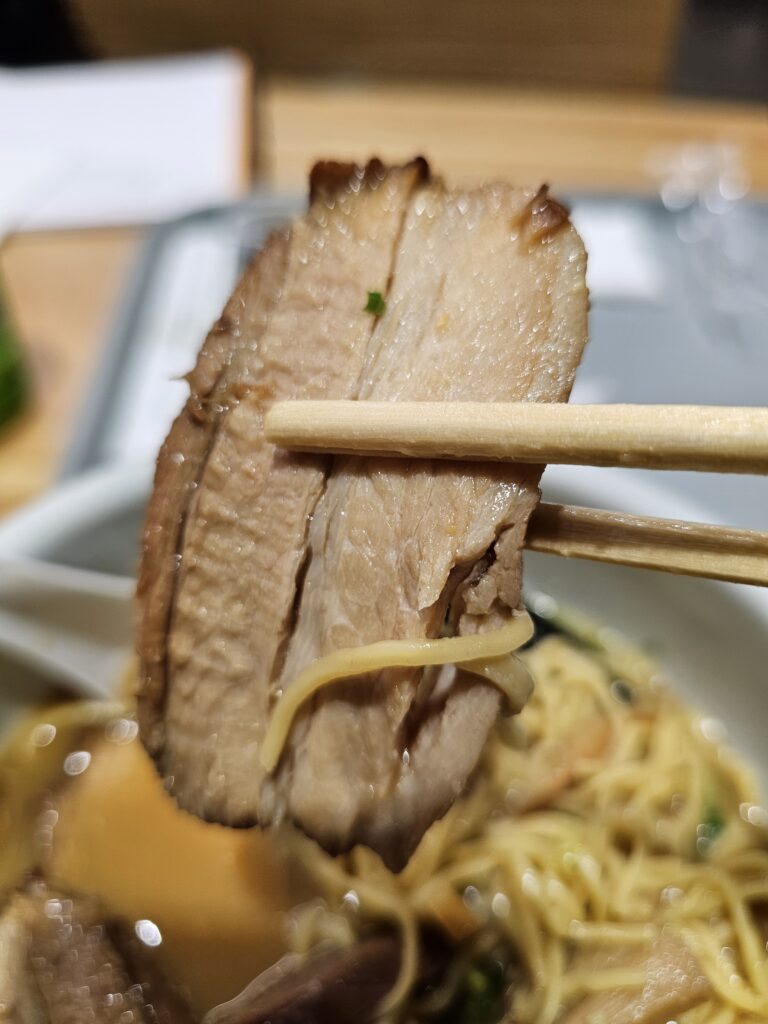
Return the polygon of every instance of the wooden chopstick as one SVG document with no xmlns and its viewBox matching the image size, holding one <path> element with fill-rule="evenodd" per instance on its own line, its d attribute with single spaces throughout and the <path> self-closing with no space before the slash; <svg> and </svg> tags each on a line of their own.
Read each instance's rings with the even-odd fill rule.
<svg viewBox="0 0 768 1024">
<path fill-rule="evenodd" d="M 537 403 L 327 401 L 278 402 L 267 413 L 265 424 L 267 438 L 280 446 L 315 452 L 504 461 L 764 474 L 768 473 L 768 409 L 742 407 L 635 405 L 576 405 Z"/>
<path fill-rule="evenodd" d="M 304 451 L 426 458 L 472 459 L 768 474 L 768 409 L 689 406 L 583 405 L 427 402 L 297 401 L 274 403 L 265 420 L 266 438 L 279 445 Z M 768 587 L 768 533 L 578 507 L 541 503 L 531 518 L 525 547 L 540 552 Z"/>
<path fill-rule="evenodd" d="M 541 503 L 531 517 L 526 538 L 526 547 L 530 550 L 570 557 L 658 570 L 673 573 L 768 586 L 768 533 L 682 521 L 629 515 L 623 513 L 571 506 Z"/>
</svg>

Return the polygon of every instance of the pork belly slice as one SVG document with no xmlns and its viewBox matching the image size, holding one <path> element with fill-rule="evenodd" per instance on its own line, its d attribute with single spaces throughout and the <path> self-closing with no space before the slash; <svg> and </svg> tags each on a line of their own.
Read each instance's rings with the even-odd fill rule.
<svg viewBox="0 0 768 1024">
<path fill-rule="evenodd" d="M 225 413 L 252 384 L 259 365 L 258 344 L 279 295 L 286 262 L 289 240 L 288 232 L 273 233 L 245 273 L 220 317 L 209 333 L 201 349 L 195 366 L 188 376 L 190 394 L 161 449 L 157 461 L 153 490 L 146 518 L 137 593 L 139 610 L 137 645 L 141 660 L 139 715 L 144 743 L 155 756 L 161 756 L 164 743 L 163 711 L 166 687 L 167 637 L 187 511 L 205 465 L 207 454 Z"/>
<path fill-rule="evenodd" d="M 191 1024 L 193 1018 L 187 1005 L 161 976 L 151 954 L 127 931 L 127 925 L 109 920 L 93 898 L 58 891 L 40 880 L 33 880 L 24 891 L 14 894 L 0 916 L 0 1018 L 13 1024 L 123 1024 L 127 1019 L 138 1024 Z"/>
<path fill-rule="evenodd" d="M 538 500 L 540 468 L 298 456 L 277 450 L 263 438 L 263 415 L 273 400 L 291 398 L 447 399 L 557 401 L 566 400 L 586 337 L 585 254 L 565 210 L 545 192 L 498 185 L 459 193 L 428 182 L 424 163 L 386 170 L 376 163 L 363 170 L 324 165 L 313 178 L 315 196 L 308 214 L 270 245 L 230 303 L 224 327 L 206 342 L 187 407 L 162 451 L 148 521 L 142 570 L 141 733 L 181 807 L 229 825 L 268 824 L 287 814 L 331 851 L 367 842 L 394 868 L 402 866 L 430 823 L 444 813 L 464 788 L 500 707 L 497 691 L 476 678 L 448 671 L 392 670 L 321 692 L 299 715 L 276 774 L 265 776 L 259 751 L 275 701 L 300 670 L 326 652 L 388 638 L 422 639 L 446 632 L 469 634 L 498 627 L 520 604 L 520 554 L 528 518 Z M 380 318 L 363 311 L 367 291 L 381 291 L 387 303 Z"/>
<path fill-rule="evenodd" d="M 567 399 L 588 333 L 584 249 L 563 208 L 541 192 L 496 185 L 470 192 L 449 192 L 435 184 L 413 198 L 400 242 L 387 307 L 372 337 L 358 393 L 361 398 L 392 400 L 561 401 Z M 307 572 L 281 678 L 284 687 L 314 659 L 336 648 L 353 647 L 392 637 L 415 639 L 439 636 L 447 621 L 451 633 L 468 634 L 500 626 L 521 603 L 521 550 L 529 516 L 539 500 L 538 481 L 543 467 L 347 458 L 337 459 L 311 523 Z M 465 787 L 501 705 L 498 690 L 461 672 L 447 690 L 444 681 L 430 696 L 435 670 L 396 669 L 362 680 L 337 684 L 315 698 L 297 720 L 277 778 L 290 816 L 329 850 L 345 850 L 357 842 L 372 846 L 395 871 L 403 866 L 428 826 L 446 811 Z"/>
<path fill-rule="evenodd" d="M 383 932 L 363 937 L 349 947 L 316 951 L 305 957 L 295 954 L 288 954 L 256 978 L 234 999 L 210 1010 L 202 1024 L 357 1024 L 374 1019 L 377 1008 L 396 982 L 402 952 L 400 940 L 395 934 Z M 436 938 L 424 936 L 420 948 L 417 985 L 423 987 L 436 983 L 449 964 L 448 950 Z"/>
<path fill-rule="evenodd" d="M 591 1024 L 596 1021 L 605 1021 L 611 1024 L 663 1024 L 705 1001 L 711 994 L 711 986 L 697 959 L 680 937 L 664 931 L 660 936 L 647 945 L 629 947 L 615 946 L 610 949 L 599 947 L 576 956 L 575 965 L 585 972 L 605 970 L 640 970 L 647 976 L 645 983 L 640 990 L 626 989 L 609 990 L 588 995 L 563 1015 L 562 1024 Z"/>
<path fill-rule="evenodd" d="M 181 806 L 205 818 L 237 826 L 270 821 L 275 811 L 273 792 L 260 767 L 259 752 L 287 636 L 290 632 L 297 585 L 304 560 L 308 523 L 323 487 L 329 460 L 288 455 L 265 441 L 261 424 L 267 406 L 278 398 L 354 395 L 375 320 L 364 308 L 367 290 L 386 291 L 409 197 L 427 175 L 424 161 L 388 170 L 375 160 L 365 168 L 323 164 L 313 171 L 311 210 L 293 225 L 288 236 L 274 239 L 238 288 L 225 313 L 224 328 L 211 336 L 193 378 L 191 398 L 162 451 L 146 529 L 140 593 L 144 610 L 139 649 L 143 667 L 140 700 L 142 736 Z M 199 393 L 216 381 L 204 403 L 204 423 L 198 428 Z"/>
</svg>

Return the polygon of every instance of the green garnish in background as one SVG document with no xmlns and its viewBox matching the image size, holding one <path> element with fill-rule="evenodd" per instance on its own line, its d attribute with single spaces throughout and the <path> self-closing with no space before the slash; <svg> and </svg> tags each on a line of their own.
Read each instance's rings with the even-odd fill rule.
<svg viewBox="0 0 768 1024">
<path fill-rule="evenodd" d="M 505 966 L 498 960 L 491 957 L 483 958 L 470 965 L 453 1002 L 441 1019 L 449 1024 L 493 1024 L 501 1019 L 505 1010 L 505 994 L 507 987 Z"/>
<path fill-rule="evenodd" d="M 9 319 L 1 290 L 0 293 L 0 429 L 24 407 L 28 391 L 28 379 L 23 361 L 21 349 Z"/>
<path fill-rule="evenodd" d="M 376 318 L 383 315 L 386 309 L 386 302 L 381 293 L 376 291 L 369 291 L 367 294 L 367 301 L 363 311 L 373 314 Z"/>
<path fill-rule="evenodd" d="M 726 821 L 722 812 L 716 804 L 710 802 L 704 806 L 702 813 L 702 819 L 697 828 L 696 851 L 699 857 L 705 857 L 709 854 L 712 844 L 721 834 L 726 826 Z"/>
</svg>

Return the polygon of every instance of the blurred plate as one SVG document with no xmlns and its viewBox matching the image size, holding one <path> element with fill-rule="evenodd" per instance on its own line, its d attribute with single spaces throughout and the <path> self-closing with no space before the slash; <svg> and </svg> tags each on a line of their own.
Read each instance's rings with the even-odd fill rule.
<svg viewBox="0 0 768 1024">
<path fill-rule="evenodd" d="M 768 792 L 768 754 L 764 739 L 764 724 L 768 717 L 768 591 L 528 553 L 526 557 L 525 586 L 543 591 L 600 622 L 620 630 L 633 641 L 649 645 L 689 703 L 724 721 L 731 741 L 757 767 L 764 790 Z M 143 511 L 151 485 L 152 467 L 145 462 L 101 468 L 66 484 L 0 525 L 0 553 L 16 553 L 101 571 L 129 574 L 135 572 Z M 680 499 L 644 481 L 622 478 L 619 484 L 588 468 L 552 467 L 546 472 L 543 491 L 547 500 L 642 513 L 652 507 L 659 515 L 678 515 L 681 511 Z M 5 720 L 40 697 L 38 690 L 9 686 L 4 676 L 0 681 L 0 719 Z M 682 510 L 687 519 L 703 518 L 694 508 Z"/>
</svg>

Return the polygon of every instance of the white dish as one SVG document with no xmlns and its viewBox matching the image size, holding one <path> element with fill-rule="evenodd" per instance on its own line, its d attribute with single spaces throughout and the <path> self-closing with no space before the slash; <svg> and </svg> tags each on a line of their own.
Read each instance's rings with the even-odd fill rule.
<svg viewBox="0 0 768 1024">
<path fill-rule="evenodd" d="M 768 591 L 528 553 L 526 557 L 526 586 L 545 592 L 640 643 L 649 643 L 689 703 L 724 722 L 731 743 L 751 761 L 758 773 L 764 792 L 768 792 L 768 750 L 763 736 L 768 715 Z M 116 465 L 95 470 L 57 489 L 32 506 L 0 524 L 0 553 L 35 557 L 91 569 L 123 574 L 133 572 L 138 555 L 138 538 L 143 509 L 151 485 L 152 467 L 144 463 Z M 707 519 L 699 510 L 681 507 L 679 498 L 627 475 L 611 478 L 587 468 L 550 467 L 543 486 L 547 500 L 674 517 Z M 15 713 L 40 698 L 40 690 L 5 674 L 0 679 L 0 721 L 7 722 Z"/>
</svg>

